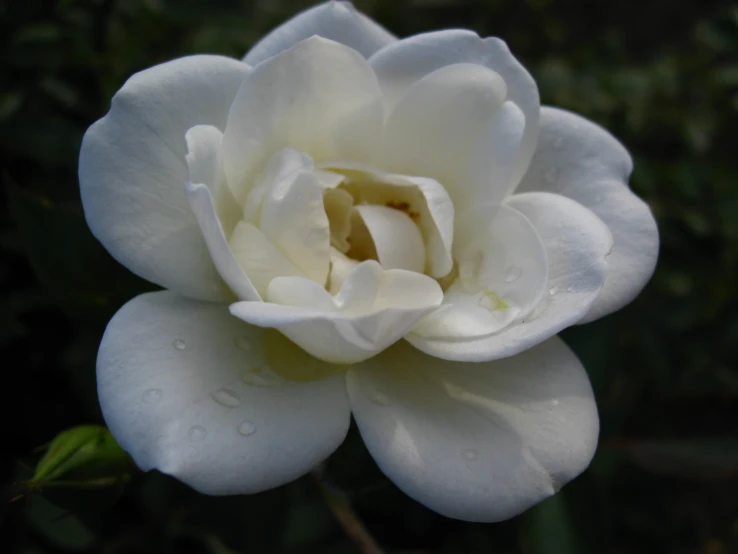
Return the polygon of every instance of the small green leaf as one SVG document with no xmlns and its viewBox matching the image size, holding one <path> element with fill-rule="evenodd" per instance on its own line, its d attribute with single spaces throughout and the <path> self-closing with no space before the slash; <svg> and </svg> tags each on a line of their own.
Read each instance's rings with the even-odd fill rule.
<svg viewBox="0 0 738 554">
<path fill-rule="evenodd" d="M 127 480 L 135 467 L 130 457 L 117 443 L 105 427 L 93 425 L 86 425 L 72 428 L 62 432 L 53 439 L 36 468 L 34 475 L 27 484 L 31 490 L 51 486 L 84 487 L 102 487 L 112 485 Z"/>
</svg>

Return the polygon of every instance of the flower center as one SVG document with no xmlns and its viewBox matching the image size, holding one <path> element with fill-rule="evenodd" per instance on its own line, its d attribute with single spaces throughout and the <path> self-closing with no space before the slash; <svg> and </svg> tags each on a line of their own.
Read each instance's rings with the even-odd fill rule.
<svg viewBox="0 0 738 554">
<path fill-rule="evenodd" d="M 327 167 L 320 170 L 321 182 L 326 184 L 323 194 L 324 206 L 328 217 L 331 241 L 331 271 L 327 287 L 329 291 L 338 290 L 345 277 L 359 262 L 370 259 L 378 261 L 384 269 L 402 269 L 424 274 L 431 273 L 432 265 L 429 260 L 427 244 L 433 237 L 436 225 L 429 210 L 427 199 L 420 187 L 409 178 L 403 176 L 384 174 L 363 170 Z"/>
</svg>

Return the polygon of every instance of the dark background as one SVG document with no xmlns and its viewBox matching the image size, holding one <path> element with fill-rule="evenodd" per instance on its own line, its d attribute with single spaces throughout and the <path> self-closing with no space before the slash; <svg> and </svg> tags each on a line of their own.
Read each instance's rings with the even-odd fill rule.
<svg viewBox="0 0 738 554">
<path fill-rule="evenodd" d="M 457 26 L 503 37 L 536 78 L 543 102 L 572 109 L 604 125 L 623 141 L 635 158 L 632 188 L 651 205 L 659 222 L 662 244 L 657 273 L 639 298 L 619 313 L 562 335 L 584 361 L 596 393 L 602 421 L 601 445 L 590 469 L 556 496 L 519 517 L 501 524 L 469 524 L 441 518 L 403 495 L 379 473 L 353 428 L 347 441 L 327 465 L 327 479 L 347 492 L 358 514 L 388 552 L 410 554 L 499 553 L 658 553 L 723 554 L 738 552 L 738 224 L 738 4 L 712 1 L 472 0 L 366 0 L 356 4 L 399 36 Z M 333 519 L 309 478 L 258 496 L 218 499 L 203 497 L 161 474 L 137 474 L 125 488 L 68 491 L 63 500 L 44 492 L 9 504 L 11 483 L 39 458 L 33 451 L 73 424 L 101 422 L 94 390 L 94 358 L 105 323 L 127 299 L 151 287 L 116 264 L 92 238 L 81 215 L 76 170 L 81 137 L 88 125 L 106 113 L 111 96 L 133 72 L 176 57 L 207 52 L 239 57 L 267 31 L 307 5 L 306 1 L 0 0 L 0 163 L 3 170 L 0 225 L 0 365 L 1 475 L 5 490 L 0 500 L 0 552 L 34 554 L 81 551 L 111 553 L 358 553 Z"/>
</svg>

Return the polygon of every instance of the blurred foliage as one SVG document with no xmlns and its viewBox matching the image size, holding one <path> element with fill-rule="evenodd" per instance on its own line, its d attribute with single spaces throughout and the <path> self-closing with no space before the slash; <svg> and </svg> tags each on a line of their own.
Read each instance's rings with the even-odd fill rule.
<svg viewBox="0 0 738 554">
<path fill-rule="evenodd" d="M 590 470 L 554 497 L 520 517 L 497 525 L 469 524 L 443 519 L 401 494 L 377 469 L 354 430 L 325 468 L 333 483 L 347 492 L 357 512 L 388 552 L 411 554 L 551 553 L 724 554 L 738 551 L 738 294 L 738 163 L 738 4 L 714 1 L 591 2 L 579 0 L 367 0 L 356 4 L 399 36 L 448 27 L 472 28 L 483 35 L 501 35 L 537 79 L 543 102 L 572 109 L 606 126 L 630 148 L 636 163 L 631 187 L 651 205 L 659 221 L 662 243 L 659 266 L 652 282 L 635 302 L 617 314 L 563 334 L 589 370 L 602 418 L 601 446 Z M 132 73 L 162 61 L 202 51 L 240 57 L 261 35 L 309 3 L 298 0 L 8 0 L 0 4 L 0 162 L 3 172 L 0 282 L 0 344 L 3 350 L 4 442 L 1 552 L 28 554 L 67 552 L 142 553 L 356 553 L 308 479 L 252 497 L 207 498 L 160 474 L 137 474 L 125 489 L 42 491 L 9 505 L 13 483 L 27 478 L 22 468 L 38 461 L 37 449 L 68 427 L 101 422 L 95 395 L 94 359 L 106 321 L 125 300 L 151 287 L 114 262 L 89 233 L 81 214 L 76 176 L 77 154 L 86 127 L 106 112 L 111 96 Z"/>
</svg>

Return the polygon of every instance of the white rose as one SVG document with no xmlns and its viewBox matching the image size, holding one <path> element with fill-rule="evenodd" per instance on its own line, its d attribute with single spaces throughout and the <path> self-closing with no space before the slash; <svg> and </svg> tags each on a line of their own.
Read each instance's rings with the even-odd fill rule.
<svg viewBox="0 0 738 554">
<path fill-rule="evenodd" d="M 241 61 L 215 56 L 188 56 L 135 74 L 114 97 L 109 113 L 87 130 L 78 167 L 85 212 L 92 231 L 118 261 L 140 276 L 169 290 L 133 298 L 110 322 L 100 348 L 97 371 L 100 400 L 109 429 L 142 469 L 157 468 L 210 495 L 253 493 L 292 481 L 329 456 L 345 437 L 352 413 L 368 448 L 383 472 L 411 497 L 448 517 L 491 522 L 511 517 L 553 493 L 587 467 L 597 444 L 598 416 L 586 373 L 573 353 L 554 335 L 567 326 L 599 318 L 629 303 L 651 277 L 658 250 L 657 228 L 649 209 L 626 185 L 633 164 L 626 150 L 608 132 L 574 114 L 540 105 L 536 84 L 501 40 L 459 30 L 435 32 L 398 40 L 345 2 L 329 2 L 304 12 L 269 34 Z"/>
</svg>

